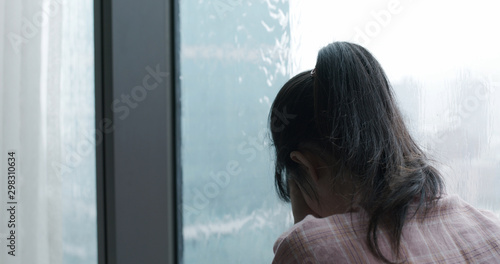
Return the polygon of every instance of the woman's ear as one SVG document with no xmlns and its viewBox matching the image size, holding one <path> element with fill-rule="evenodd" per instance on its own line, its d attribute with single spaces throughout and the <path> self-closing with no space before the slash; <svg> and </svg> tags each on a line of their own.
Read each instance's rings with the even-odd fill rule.
<svg viewBox="0 0 500 264">
<path fill-rule="evenodd" d="M 316 183 L 319 179 L 318 175 L 316 170 L 315 163 L 312 157 L 308 155 L 307 156 L 303 153 L 299 151 L 292 151 L 290 154 L 290 158 L 295 162 L 303 166 L 308 174 L 312 179 Z"/>
</svg>

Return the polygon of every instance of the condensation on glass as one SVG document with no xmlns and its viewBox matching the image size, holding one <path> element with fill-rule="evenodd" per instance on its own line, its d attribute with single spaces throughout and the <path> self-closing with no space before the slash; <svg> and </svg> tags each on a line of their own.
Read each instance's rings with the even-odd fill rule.
<svg viewBox="0 0 500 264">
<path fill-rule="evenodd" d="M 499 6 L 489 1 L 418 1 L 400 0 L 372 1 L 278 1 L 180 1 L 181 131 L 183 240 L 183 263 L 270 263 L 273 256 L 272 247 L 276 238 L 292 224 L 289 207 L 279 202 L 273 188 L 273 156 L 269 145 L 266 122 L 270 105 L 277 92 L 287 79 L 301 71 L 313 69 L 318 50 L 330 42 L 340 40 L 358 43 L 368 48 L 380 61 L 391 81 L 411 133 L 436 162 L 446 179 L 448 193 L 456 193 L 473 205 L 500 214 L 500 110 L 500 74 L 497 69 L 500 62 L 500 36 L 496 34 L 500 19 L 495 13 Z"/>
<path fill-rule="evenodd" d="M 289 209 L 277 200 L 273 187 L 270 149 L 267 145 L 267 117 L 271 102 L 278 89 L 288 79 L 290 31 L 288 24 L 288 4 L 283 2 L 223 1 L 180 1 L 181 105 L 182 176 L 184 263 L 267 263 L 273 256 L 272 248 L 275 238 L 289 226 Z"/>
<path fill-rule="evenodd" d="M 94 70 L 93 1 L 47 0 L 27 1 L 1 1 L 0 6 L 0 34 L 2 38 L 0 45 L 0 117 L 1 121 L 0 138 L 0 172 L 0 263 L 85 264 L 97 263 L 97 242 L 95 172 L 95 143 Z M 8 171 L 16 170 L 15 181 L 8 182 Z M 6 163 L 8 157 L 15 157 L 15 165 Z M 15 189 L 15 197 L 7 191 Z M 14 218 L 15 225 L 6 224 Z"/>
</svg>

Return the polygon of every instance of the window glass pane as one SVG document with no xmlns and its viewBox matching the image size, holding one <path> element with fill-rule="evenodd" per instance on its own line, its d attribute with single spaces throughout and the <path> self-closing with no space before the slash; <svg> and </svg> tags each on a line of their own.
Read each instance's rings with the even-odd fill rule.
<svg viewBox="0 0 500 264">
<path fill-rule="evenodd" d="M 0 43 L 0 117 L 1 121 L 0 138 L 0 171 L 0 206 L 3 210 L 0 214 L 0 263 L 97 263 L 97 247 L 95 169 L 94 47 L 93 28 L 93 1 L 45 0 L 0 1 L 0 34 L 4 38 Z M 16 163 L 8 163 L 8 158 L 14 158 Z M 6 208 L 11 209 L 6 216 Z"/>
<path fill-rule="evenodd" d="M 183 250 L 185 263 L 270 263 L 273 257 L 272 246 L 276 238 L 292 224 L 289 206 L 278 201 L 273 186 L 272 150 L 267 143 L 266 125 L 269 108 L 278 90 L 288 78 L 304 70 L 313 69 L 318 49 L 333 41 L 338 40 L 355 42 L 367 47 L 380 61 L 391 81 L 412 134 L 437 162 L 446 179 L 448 193 L 456 193 L 473 205 L 500 213 L 500 121 L 500 92 L 500 75 L 497 69 L 500 62 L 500 37 L 495 32 L 500 19 L 495 13 L 499 6 L 489 1 L 439 1 L 338 1 L 221 1 L 180 2 L 181 62 L 181 146 L 183 193 Z"/>
<path fill-rule="evenodd" d="M 332 1 L 328 3 L 318 0 L 307 2 L 291 1 L 290 6 L 291 17 L 299 17 L 291 26 L 292 44 L 291 60 L 299 62 L 293 73 L 313 67 L 317 52 L 326 43 L 336 40 L 352 41 L 367 47 L 379 60 L 391 81 L 411 131 L 418 141 L 432 156 L 445 176 L 448 192 L 456 193 L 473 205 L 500 213 L 500 149 L 500 111 L 499 105 L 500 74 L 498 67 L 500 63 L 500 35 L 492 33 L 500 22 L 500 17 L 494 12 L 500 5 L 489 1 L 390 1 Z"/>
<path fill-rule="evenodd" d="M 288 4 L 280 2 L 267 4 L 247 1 L 212 1 L 204 2 L 180 1 L 181 43 L 181 105 L 183 210 L 184 263 L 269 263 L 273 255 L 272 248 L 275 239 L 289 224 L 289 209 L 278 201 L 274 192 L 269 148 L 265 143 L 268 113 L 272 99 L 278 89 L 287 79 L 288 48 L 290 39 L 288 24 Z"/>
<path fill-rule="evenodd" d="M 64 4 L 62 30 L 61 78 L 62 106 L 60 110 L 63 114 L 62 120 L 65 131 L 63 135 L 63 155 L 70 170 L 62 172 L 63 252 L 63 263 L 80 264 L 97 263 L 97 226 L 95 158 L 95 141 L 93 137 L 97 134 L 95 129 L 94 58 L 94 47 L 93 0 L 77 1 L 65 0 Z"/>
</svg>

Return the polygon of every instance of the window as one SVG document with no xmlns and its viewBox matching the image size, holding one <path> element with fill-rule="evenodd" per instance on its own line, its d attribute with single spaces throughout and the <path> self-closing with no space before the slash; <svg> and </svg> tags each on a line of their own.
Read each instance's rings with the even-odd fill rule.
<svg viewBox="0 0 500 264">
<path fill-rule="evenodd" d="M 200 263 L 208 260 L 212 263 L 267 263 L 272 257 L 273 240 L 290 224 L 289 210 L 276 199 L 273 184 L 270 149 L 267 143 L 267 118 L 272 98 L 289 76 L 289 55 L 290 33 L 288 25 L 288 3 L 256 3 L 244 1 L 218 1 L 206 2 L 200 5 L 189 1 L 180 1 L 180 72 L 181 94 L 181 141 L 183 217 L 184 263 Z"/>
<path fill-rule="evenodd" d="M 290 207 L 277 199 L 273 184 L 273 155 L 267 132 L 268 111 L 275 95 L 287 79 L 301 71 L 313 69 L 318 49 L 332 41 L 345 40 L 360 43 L 373 52 L 387 72 L 413 135 L 434 158 L 445 175 L 449 192 L 458 194 L 477 207 L 500 213 L 500 107 L 500 75 L 495 67 L 500 62 L 497 5 L 490 1 L 419 1 L 401 0 L 359 1 L 279 0 L 252 1 L 234 0 L 183 1 L 132 1 L 110 0 L 96 1 L 41 0 L 37 1 L 5 1 L 0 4 L 0 33 L 4 38 L 0 45 L 0 167 L 0 202 L 5 209 L 0 216 L 0 263 L 269 263 L 273 257 L 272 249 L 275 239 L 293 223 Z M 7 226 L 12 214 L 16 221 L 16 228 Z M 11 189 L 17 190 L 12 200 L 9 195 Z"/>
<path fill-rule="evenodd" d="M 4 38 L 0 45 L 0 113 L 1 125 L 0 133 L 1 169 L 0 200 L 2 211 L 0 215 L 0 263 L 72 263 L 97 263 L 97 232 L 95 152 L 94 125 L 94 66 L 93 1 L 45 1 L 3 1 L 0 5 L 0 34 Z"/>
<path fill-rule="evenodd" d="M 363 45 L 373 52 L 387 72 L 413 135 L 437 162 L 446 177 L 448 193 L 456 193 L 474 205 L 500 214 L 500 197 L 497 191 L 500 186 L 500 115 L 499 100 L 500 76 L 496 70 L 500 55 L 497 48 L 500 44 L 495 28 L 500 22 L 494 11 L 498 7 L 487 1 L 472 2 L 440 1 L 339 1 L 228 1 L 180 2 L 181 149 L 183 216 L 182 226 L 184 263 L 269 263 L 273 258 L 272 247 L 275 239 L 292 224 L 289 206 L 278 202 L 273 187 L 272 153 L 267 140 L 267 115 L 275 94 L 287 79 L 299 72 L 313 68 L 318 49 L 335 40 L 352 41 Z"/>
</svg>

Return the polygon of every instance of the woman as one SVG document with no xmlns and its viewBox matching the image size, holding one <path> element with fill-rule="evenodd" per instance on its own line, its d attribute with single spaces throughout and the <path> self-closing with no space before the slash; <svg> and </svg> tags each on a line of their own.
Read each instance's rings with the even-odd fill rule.
<svg viewBox="0 0 500 264">
<path fill-rule="evenodd" d="M 491 213 L 475 209 L 456 196 L 445 195 L 442 176 L 430 163 L 428 158 L 411 137 L 404 123 L 385 73 L 374 57 L 360 45 L 344 42 L 335 42 L 320 50 L 314 71 L 299 73 L 284 85 L 274 101 L 270 115 L 270 128 L 276 153 L 275 186 L 281 199 L 291 201 L 295 225 L 277 240 L 274 247 L 275 255 L 273 263 L 450 263 L 475 262 L 500 263 L 500 221 Z"/>
</svg>

